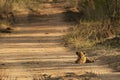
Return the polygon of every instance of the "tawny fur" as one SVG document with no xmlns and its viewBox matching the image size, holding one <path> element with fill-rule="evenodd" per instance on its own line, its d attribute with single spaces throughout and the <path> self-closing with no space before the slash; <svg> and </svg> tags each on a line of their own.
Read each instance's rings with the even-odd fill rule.
<svg viewBox="0 0 120 80">
<path fill-rule="evenodd" d="M 75 63 L 83 64 L 86 63 L 90 63 L 94 62 L 94 60 L 90 60 L 90 59 L 86 57 L 86 53 L 82 51 L 80 52 L 76 52 L 77 57 L 77 61 L 76 59 Z"/>
</svg>

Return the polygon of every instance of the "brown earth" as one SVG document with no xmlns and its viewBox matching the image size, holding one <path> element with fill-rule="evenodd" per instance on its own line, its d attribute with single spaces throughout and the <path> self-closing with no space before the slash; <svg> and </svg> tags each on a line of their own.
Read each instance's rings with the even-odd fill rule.
<svg viewBox="0 0 120 80">
<path fill-rule="evenodd" d="M 111 69 L 105 64 L 98 60 L 94 63 L 82 64 L 75 64 L 74 61 L 75 61 L 77 56 L 76 57 L 75 52 L 68 49 L 61 43 L 63 42 L 62 38 L 68 31 L 69 29 L 72 25 L 69 23 L 64 22 L 63 18 L 64 14 L 63 15 L 64 9 L 58 6 L 56 7 L 52 5 L 50 6 L 52 7 L 43 10 L 42 12 L 44 12 L 41 16 L 37 15 L 38 16 L 34 15 L 26 16 L 25 15 L 21 16 L 23 18 L 18 18 L 19 22 L 14 28 L 14 29 L 13 33 L 9 34 L 5 34 L 1 35 L 0 40 L 0 68 L 1 70 L 0 75 L 1 73 L 0 79 L 2 77 L 6 80 L 43 80 L 41 79 L 32 79 L 36 76 L 39 77 L 39 75 L 43 75 L 45 74 L 50 75 L 53 77 L 58 77 L 58 78 L 52 80 L 55 80 L 63 80 L 59 77 L 57 76 L 66 76 L 66 74 L 70 74 L 70 72 L 72 76 L 68 78 L 64 77 L 64 80 L 100 80 L 99 77 L 102 80 L 119 80 L 120 76 L 120 72 L 115 72 Z M 82 79 L 77 76 L 82 75 L 83 75 L 87 73 L 92 73 L 96 75 L 95 78 L 89 79 Z M 98 51 L 99 55 L 100 54 L 102 53 Z M 50 78 L 46 80 L 51 80 Z M 97 79 L 96 78 L 97 75 Z"/>
</svg>

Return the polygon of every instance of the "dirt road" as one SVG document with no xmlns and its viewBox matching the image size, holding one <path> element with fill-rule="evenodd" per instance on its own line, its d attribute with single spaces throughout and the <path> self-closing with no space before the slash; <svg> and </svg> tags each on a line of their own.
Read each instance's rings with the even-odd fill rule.
<svg viewBox="0 0 120 80">
<path fill-rule="evenodd" d="M 34 75 L 35 76 L 37 76 L 40 74 L 46 74 L 54 76 L 59 76 L 64 75 L 67 73 L 74 73 L 79 75 L 90 72 L 97 74 L 98 77 L 102 78 L 102 80 L 119 80 L 119 73 L 113 73 L 111 69 L 106 66 L 108 65 L 101 65 L 96 62 L 94 63 L 86 64 L 80 65 L 82 64 L 75 64 L 74 62 L 76 58 L 76 57 L 75 53 L 63 46 L 62 42 L 63 42 L 62 38 L 68 31 L 68 29 L 72 26 L 68 23 L 65 23 L 63 19 L 64 15 L 64 14 L 61 13 L 65 11 L 59 7 L 57 8 L 50 7 L 50 8 L 44 10 L 43 16 L 32 16 L 28 18 L 28 22 L 26 23 L 22 22 L 22 19 L 20 24 L 16 24 L 16 25 L 13 32 L 14 33 L 1 35 L 0 40 L 0 64 L 1 74 L 4 76 L 5 80 L 33 80 Z M 7 78 L 10 77 L 11 79 Z"/>
</svg>

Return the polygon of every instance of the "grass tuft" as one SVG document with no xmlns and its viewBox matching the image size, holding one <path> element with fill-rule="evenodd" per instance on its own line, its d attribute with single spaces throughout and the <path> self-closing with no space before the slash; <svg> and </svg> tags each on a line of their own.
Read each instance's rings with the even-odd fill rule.
<svg viewBox="0 0 120 80">
<path fill-rule="evenodd" d="M 106 44 L 107 46 L 112 44 L 113 45 L 115 46 L 113 42 L 114 42 L 116 42 L 116 41 L 115 39 L 112 43 L 112 41 L 108 40 L 110 41 L 105 42 L 105 40 L 109 39 L 110 37 L 110 39 L 114 37 L 115 37 L 116 33 L 114 29 L 108 28 L 109 25 L 108 24 L 104 25 L 102 24 L 104 23 L 98 22 L 88 22 L 84 21 L 86 22 L 80 22 L 80 24 L 72 27 L 70 33 L 64 36 L 65 44 L 71 46 L 75 48 L 90 48 L 97 45 L 98 43 L 102 43 L 103 41 L 103 44 L 108 43 Z M 117 40 L 118 42 L 120 41 L 118 40 Z"/>
</svg>

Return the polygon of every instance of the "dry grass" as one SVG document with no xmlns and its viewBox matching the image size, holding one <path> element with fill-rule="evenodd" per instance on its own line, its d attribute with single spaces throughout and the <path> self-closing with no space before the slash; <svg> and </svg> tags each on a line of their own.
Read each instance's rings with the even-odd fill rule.
<svg viewBox="0 0 120 80">
<path fill-rule="evenodd" d="M 101 46 L 103 46 L 109 48 L 120 48 L 120 37 L 116 37 L 108 39 L 107 39 L 103 41 L 96 44 L 96 45 Z"/>
<path fill-rule="evenodd" d="M 71 44 L 76 48 L 89 47 L 93 46 L 95 42 L 91 41 L 89 40 L 91 39 L 87 39 L 91 37 L 95 38 L 96 29 L 93 25 L 92 27 L 90 24 L 87 23 L 87 24 L 82 23 L 84 24 L 73 26 L 69 34 L 64 37 L 65 40 L 67 44 Z"/>
<path fill-rule="evenodd" d="M 115 32 L 114 29 L 108 28 L 108 27 L 107 23 L 106 25 L 104 25 L 100 22 L 80 22 L 80 24 L 72 27 L 70 33 L 65 36 L 64 37 L 65 42 L 67 42 L 64 44 L 72 44 L 72 47 L 77 48 L 89 48 L 94 46 L 98 43 L 103 42 L 108 39 L 111 39 L 117 35 L 115 34 L 119 32 Z M 104 43 L 104 44 L 107 43 L 106 45 L 109 46 L 109 43 L 112 44 L 112 42 L 114 42 L 118 41 L 119 44 L 119 38 L 118 40 L 110 41 Z M 119 30 L 119 27 L 118 28 Z"/>
</svg>

